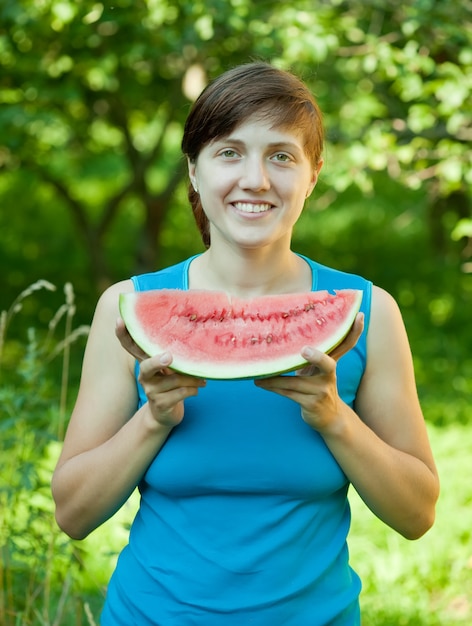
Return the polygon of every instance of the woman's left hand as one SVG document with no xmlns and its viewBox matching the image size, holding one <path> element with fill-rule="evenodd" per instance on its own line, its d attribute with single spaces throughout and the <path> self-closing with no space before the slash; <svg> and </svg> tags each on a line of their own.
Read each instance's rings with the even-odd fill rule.
<svg viewBox="0 0 472 626">
<path fill-rule="evenodd" d="M 328 355 L 309 346 L 304 347 L 301 353 L 302 357 L 308 362 L 307 366 L 297 372 L 295 376 L 279 376 L 255 380 L 257 386 L 280 394 L 295 401 L 300 405 L 302 417 L 311 427 L 320 432 L 328 430 L 334 426 L 337 418 L 340 414 L 340 405 L 342 401 L 339 396 L 336 381 L 336 369 L 337 361 L 346 353 L 355 346 L 363 330 L 364 324 L 364 315 L 359 313 L 350 331 L 344 340 Z"/>
</svg>

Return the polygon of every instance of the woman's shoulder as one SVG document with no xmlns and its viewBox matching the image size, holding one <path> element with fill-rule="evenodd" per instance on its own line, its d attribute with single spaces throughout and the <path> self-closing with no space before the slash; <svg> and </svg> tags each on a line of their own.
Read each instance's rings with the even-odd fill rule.
<svg viewBox="0 0 472 626">
<path fill-rule="evenodd" d="M 98 315 L 114 315 L 116 317 L 119 311 L 119 295 L 122 293 L 129 293 L 134 291 L 134 286 L 131 279 L 126 279 L 113 284 L 104 290 L 99 299 L 96 306 L 95 317 Z"/>
<path fill-rule="evenodd" d="M 372 303 L 371 307 L 373 320 L 377 322 L 378 326 L 385 329 L 385 324 L 389 325 L 393 324 L 398 325 L 403 325 L 402 318 L 402 314 L 399 306 L 395 298 L 386 290 L 376 285 L 373 285 L 371 299 Z"/>
</svg>

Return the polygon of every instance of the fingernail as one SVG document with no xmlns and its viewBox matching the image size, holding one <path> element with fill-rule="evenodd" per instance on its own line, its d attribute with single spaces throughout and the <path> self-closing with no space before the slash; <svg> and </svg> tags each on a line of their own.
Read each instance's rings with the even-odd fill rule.
<svg viewBox="0 0 472 626">
<path fill-rule="evenodd" d="M 171 361 L 171 357 L 170 353 L 166 352 L 160 356 L 160 363 L 163 365 L 168 365 Z"/>
<path fill-rule="evenodd" d="M 305 358 L 309 358 L 313 357 L 314 353 L 313 349 L 309 347 L 307 347 L 303 349 L 302 354 Z"/>
</svg>

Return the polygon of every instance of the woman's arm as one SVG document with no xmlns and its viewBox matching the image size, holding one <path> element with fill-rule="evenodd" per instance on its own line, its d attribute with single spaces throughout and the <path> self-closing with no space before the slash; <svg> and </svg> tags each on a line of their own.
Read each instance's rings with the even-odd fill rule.
<svg viewBox="0 0 472 626">
<path fill-rule="evenodd" d="M 119 317 L 118 300 L 119 293 L 133 290 L 130 280 L 112 287 L 104 293 L 97 306 L 85 353 L 79 392 L 66 435 L 62 452 L 53 476 L 52 491 L 56 506 L 56 518 L 60 527 L 73 538 L 79 539 L 84 537 L 116 512 L 131 494 L 173 428 L 183 417 L 183 399 L 197 393 L 203 381 L 171 372 L 167 367 L 171 361 L 170 355 L 142 360 L 140 380 L 150 401 L 136 412 L 137 394 L 134 373 L 135 357 L 144 359 L 145 355 L 132 343 Z"/>
<path fill-rule="evenodd" d="M 370 323 L 367 338 L 367 365 L 357 396 L 355 412 L 339 399 L 336 388 L 336 361 L 352 344 L 357 330 L 334 355 L 328 356 L 316 351 L 304 355 L 312 365 L 295 377 L 280 377 L 258 382 L 259 385 L 291 398 L 300 403 L 303 419 L 319 432 L 349 479 L 365 502 L 377 516 L 407 538 L 418 538 L 430 528 L 434 521 L 435 507 L 439 492 L 439 482 L 417 394 L 409 345 L 400 312 L 393 298 L 380 288 L 374 288 Z"/>
</svg>

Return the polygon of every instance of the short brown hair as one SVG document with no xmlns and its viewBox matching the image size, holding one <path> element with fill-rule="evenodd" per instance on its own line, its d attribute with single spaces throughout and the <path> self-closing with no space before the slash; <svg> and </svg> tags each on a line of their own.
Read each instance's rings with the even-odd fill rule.
<svg viewBox="0 0 472 626">
<path fill-rule="evenodd" d="M 304 149 L 314 168 L 318 165 L 322 155 L 324 135 L 321 112 L 313 95 L 303 82 L 290 72 L 278 69 L 265 62 L 254 62 L 235 67 L 219 76 L 205 88 L 192 106 L 185 125 L 181 149 L 191 162 L 196 162 L 201 149 L 213 140 L 228 135 L 239 125 L 254 114 L 258 114 L 271 121 L 279 128 L 296 128 L 304 134 Z M 210 245 L 209 225 L 198 194 L 189 183 L 188 197 L 205 246 Z"/>
</svg>

